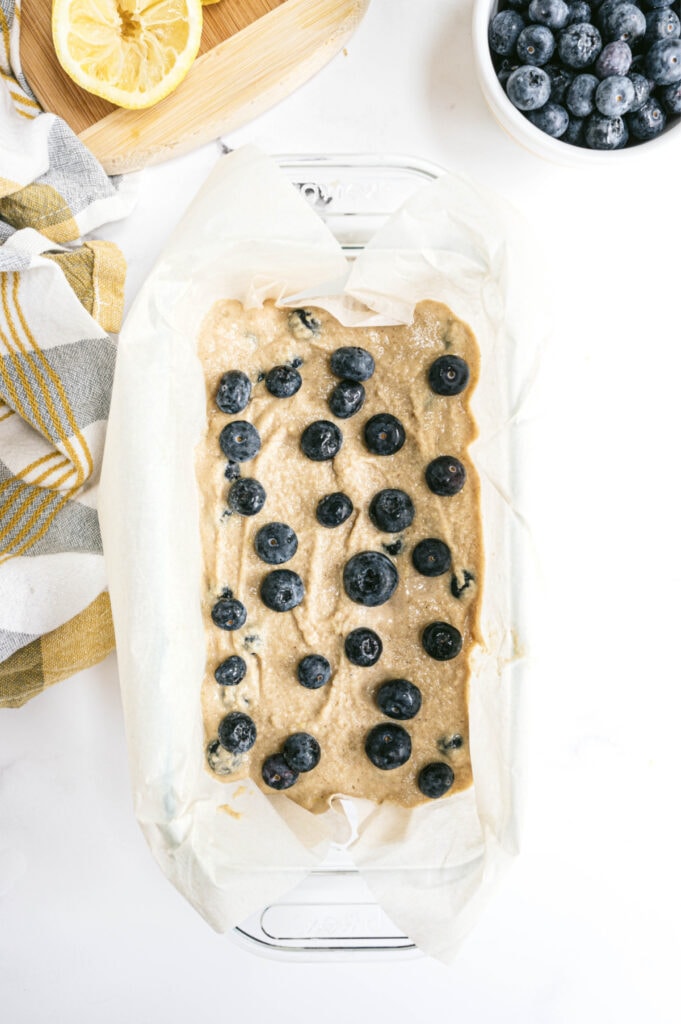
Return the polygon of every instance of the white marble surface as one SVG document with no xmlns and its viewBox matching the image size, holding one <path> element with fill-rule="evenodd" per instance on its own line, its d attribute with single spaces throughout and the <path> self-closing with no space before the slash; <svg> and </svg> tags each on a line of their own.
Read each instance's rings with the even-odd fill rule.
<svg viewBox="0 0 681 1024">
<path fill-rule="evenodd" d="M 678 465 L 679 403 L 678 251 L 681 223 L 677 183 L 681 148 L 613 172 L 570 171 L 540 163 L 505 137 L 486 110 L 474 76 L 470 48 L 470 4 L 461 0 L 376 0 L 345 53 L 279 107 L 229 137 L 232 147 L 252 140 L 271 152 L 394 152 L 417 155 L 469 174 L 513 201 L 535 228 L 550 268 L 553 327 L 524 427 L 524 512 L 530 524 L 540 581 L 532 604 L 528 797 L 521 856 L 451 970 L 424 958 L 404 964 L 283 964 L 257 958 L 215 935 L 166 882 L 150 857 L 132 816 L 115 658 L 56 687 L 20 710 L 0 712 L 0 1012 L 3 1023 L 177 1024 L 205 1019 L 291 1022 L 302 1019 L 407 1021 L 446 1017 L 468 1024 L 579 1024 L 679 1021 L 681 1005 L 676 978 L 679 949 L 678 795 L 680 554 Z M 108 228 L 130 260 L 128 295 L 131 299 L 175 223 L 219 154 L 217 144 L 142 174 L 138 207 L 126 222 Z"/>
</svg>

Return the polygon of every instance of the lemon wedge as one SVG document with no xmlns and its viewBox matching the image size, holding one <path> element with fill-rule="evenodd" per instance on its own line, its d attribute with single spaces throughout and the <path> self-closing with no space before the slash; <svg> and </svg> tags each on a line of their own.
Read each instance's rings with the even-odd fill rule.
<svg viewBox="0 0 681 1024">
<path fill-rule="evenodd" d="M 176 88 L 188 73 L 199 49 L 202 27 L 202 0 L 53 0 L 52 33 L 58 60 L 68 75 L 84 89 L 121 107 L 135 109 L 152 106 Z"/>
</svg>

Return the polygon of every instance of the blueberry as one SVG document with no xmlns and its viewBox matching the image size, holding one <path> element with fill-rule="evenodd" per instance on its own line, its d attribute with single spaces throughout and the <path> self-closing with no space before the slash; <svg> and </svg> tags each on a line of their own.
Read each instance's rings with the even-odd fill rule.
<svg viewBox="0 0 681 1024">
<path fill-rule="evenodd" d="M 681 114 L 681 82 L 677 82 L 669 85 L 663 88 L 661 94 L 663 104 L 668 114 L 673 115 Z"/>
<path fill-rule="evenodd" d="M 362 408 L 365 400 L 365 390 L 361 382 L 349 380 L 341 380 L 330 394 L 328 402 L 331 413 L 338 418 L 345 419 L 352 417 Z"/>
<path fill-rule="evenodd" d="M 291 570 L 279 569 L 271 572 L 265 577 L 261 585 L 260 594 L 263 603 L 270 609 L 277 612 L 286 612 L 300 605 L 305 595 L 305 587 L 299 575 Z"/>
<path fill-rule="evenodd" d="M 633 137 L 639 141 L 648 141 L 661 133 L 666 124 L 666 116 L 660 102 L 653 96 L 638 111 L 630 113 L 627 119 L 630 132 Z"/>
<path fill-rule="evenodd" d="M 325 685 L 329 680 L 331 676 L 331 667 L 327 659 L 321 655 L 315 654 L 311 654 L 304 657 L 299 663 L 297 667 L 297 676 L 298 680 L 302 686 L 308 689 L 317 689 Z"/>
<path fill-rule="evenodd" d="M 302 384 L 302 378 L 298 371 L 290 365 L 278 365 L 271 369 L 267 374 L 265 380 L 265 385 L 270 394 L 278 398 L 287 398 L 292 396 L 297 393 Z"/>
<path fill-rule="evenodd" d="M 388 543 L 382 543 L 383 550 L 388 554 L 392 556 L 396 556 L 400 554 L 403 548 L 403 541 L 399 537 L 396 541 Z"/>
<path fill-rule="evenodd" d="M 452 750 L 459 750 L 463 745 L 463 737 L 458 733 L 441 737 L 437 745 L 439 750 L 443 753 L 447 753 Z"/>
<path fill-rule="evenodd" d="M 574 69 L 584 69 L 594 62 L 602 47 L 602 38 L 597 28 L 589 22 L 577 22 L 569 25 L 560 32 L 557 45 L 559 56 L 565 65 Z"/>
<path fill-rule="evenodd" d="M 551 83 L 551 90 L 549 101 L 564 106 L 568 90 L 575 77 L 574 72 L 554 64 L 547 64 L 544 69 L 549 76 Z"/>
<path fill-rule="evenodd" d="M 441 798 L 451 787 L 454 781 L 454 774 L 450 766 L 443 762 L 432 762 L 424 767 L 419 774 L 417 782 L 419 789 L 424 796 L 433 799 Z"/>
<path fill-rule="evenodd" d="M 288 321 L 289 330 L 298 341 L 304 341 L 320 335 L 321 331 L 321 324 L 309 309 L 296 309 L 289 314 Z"/>
<path fill-rule="evenodd" d="M 505 59 L 498 63 L 496 70 L 497 78 L 505 90 L 508 78 L 512 72 L 518 69 L 519 65 L 517 59 L 511 60 Z"/>
<path fill-rule="evenodd" d="M 223 412 L 229 414 L 235 414 L 244 410 L 249 403 L 251 392 L 251 384 L 249 378 L 241 371 L 232 370 L 225 373 L 221 379 L 215 398 L 216 405 Z"/>
<path fill-rule="evenodd" d="M 369 508 L 369 515 L 374 525 L 381 531 L 391 533 L 398 533 L 410 526 L 415 516 L 415 509 L 410 497 L 402 490 L 390 488 L 378 492 L 371 501 Z"/>
<path fill-rule="evenodd" d="M 245 676 L 247 669 L 246 663 L 244 659 L 236 654 L 227 658 L 216 667 L 214 674 L 217 684 L 224 686 L 231 686 L 239 684 Z"/>
<path fill-rule="evenodd" d="M 645 41 L 650 45 L 660 40 L 671 38 L 679 38 L 681 35 L 681 22 L 677 14 L 670 8 L 651 11 L 646 15 L 646 32 Z"/>
<path fill-rule="evenodd" d="M 567 23 L 570 24 L 584 22 L 589 22 L 591 19 L 591 9 L 586 0 L 575 0 L 575 2 L 568 4 L 569 10 L 568 19 Z"/>
<path fill-rule="evenodd" d="M 244 753 L 251 749 L 255 743 L 257 731 L 255 724 L 249 716 L 241 712 L 231 712 L 221 720 L 218 727 L 218 738 L 220 743 L 224 748 L 233 753 Z"/>
<path fill-rule="evenodd" d="M 245 421 L 233 421 L 225 426 L 220 433 L 219 442 L 222 452 L 232 461 L 240 463 L 250 460 L 257 455 L 261 447 L 261 440 L 258 430 L 251 424 Z"/>
<path fill-rule="evenodd" d="M 505 10 L 495 15 L 490 24 L 489 31 L 489 44 L 492 52 L 501 56 L 508 56 L 514 52 L 518 37 L 525 25 L 523 17 L 517 12 L 510 10 Z"/>
<path fill-rule="evenodd" d="M 432 492 L 440 496 L 450 496 L 459 493 L 465 484 L 466 476 L 465 468 L 459 460 L 449 454 L 435 458 L 427 467 L 425 473 L 427 485 Z"/>
<path fill-rule="evenodd" d="M 620 40 L 608 43 L 604 46 L 594 64 L 594 72 L 599 78 L 603 79 L 613 75 L 620 76 L 626 75 L 632 64 L 632 51 L 627 43 Z"/>
<path fill-rule="evenodd" d="M 364 431 L 365 443 L 372 454 L 387 456 L 394 454 L 403 447 L 405 440 L 405 429 L 397 418 L 388 413 L 380 413 L 370 418 L 365 425 Z"/>
<path fill-rule="evenodd" d="M 422 698 L 419 688 L 406 679 L 399 678 L 386 681 L 379 688 L 376 695 L 376 702 L 381 711 L 388 717 L 399 720 L 408 720 L 414 718 L 421 708 Z"/>
<path fill-rule="evenodd" d="M 570 113 L 577 117 L 583 118 L 594 112 L 595 106 L 594 99 L 599 80 L 595 75 L 583 73 L 576 76 L 570 86 L 566 96 L 566 105 Z"/>
<path fill-rule="evenodd" d="M 506 83 L 506 92 L 512 104 L 518 109 L 524 111 L 538 108 L 548 101 L 551 90 L 551 81 L 548 74 L 541 68 L 525 65 L 510 74 Z"/>
<path fill-rule="evenodd" d="M 331 370 L 334 375 L 343 379 L 358 381 L 365 381 L 373 375 L 375 368 L 374 360 L 370 353 L 363 348 L 350 346 L 338 348 L 331 356 L 330 363 Z"/>
<path fill-rule="evenodd" d="M 365 751 L 370 761 L 378 768 L 382 770 L 390 770 L 400 767 L 408 761 L 411 755 L 411 740 L 409 734 L 403 727 L 390 723 L 382 723 L 371 729 L 365 741 Z"/>
<path fill-rule="evenodd" d="M 652 9 L 665 8 L 670 7 L 669 0 L 646 0 L 645 6 Z"/>
<path fill-rule="evenodd" d="M 624 2 L 611 7 L 606 10 L 601 9 L 600 15 L 603 38 L 607 41 L 622 41 L 631 43 L 643 37 L 646 33 L 646 17 L 640 9 L 632 3 Z"/>
<path fill-rule="evenodd" d="M 231 597 L 223 597 L 216 602 L 211 611 L 211 617 L 215 625 L 224 630 L 231 631 L 241 628 L 246 622 L 247 614 L 245 606 L 239 601 Z"/>
<path fill-rule="evenodd" d="M 206 749 L 206 759 L 212 771 L 216 774 L 222 776 L 231 774 L 235 770 L 239 768 L 243 759 L 240 754 L 233 755 L 223 747 L 217 739 L 210 742 Z"/>
<path fill-rule="evenodd" d="M 301 447 L 305 455 L 313 461 L 327 461 L 333 459 L 338 453 L 343 443 L 343 436 L 340 430 L 334 423 L 324 420 L 319 420 L 307 425 L 301 437 Z"/>
<path fill-rule="evenodd" d="M 645 75 L 635 72 L 630 72 L 629 78 L 634 88 L 634 101 L 630 108 L 630 112 L 634 112 L 640 110 L 650 97 L 651 94 L 652 84 Z"/>
<path fill-rule="evenodd" d="M 620 148 L 626 133 L 626 125 L 621 117 L 608 117 L 595 112 L 585 122 L 585 141 L 589 148 L 599 150 L 611 150 Z"/>
<path fill-rule="evenodd" d="M 261 773 L 264 782 L 271 788 L 277 790 L 284 790 L 289 788 L 295 784 L 298 779 L 299 775 L 297 771 L 290 767 L 282 754 L 274 754 L 265 759 L 262 766 Z"/>
<path fill-rule="evenodd" d="M 555 50 L 555 39 L 551 30 L 541 25 L 530 25 L 520 33 L 516 46 L 516 51 L 518 58 L 523 65 L 543 66 L 550 60 Z"/>
<path fill-rule="evenodd" d="M 416 570 L 424 576 L 433 577 L 439 576 L 449 571 L 451 564 L 451 555 L 449 547 L 443 541 L 433 538 L 429 538 L 421 541 L 416 545 L 412 553 L 412 562 Z"/>
<path fill-rule="evenodd" d="M 299 732 L 291 735 L 285 741 L 282 752 L 284 759 L 290 768 L 299 773 L 303 773 L 313 770 L 319 762 L 321 754 L 320 746 L 316 738 L 306 732 Z"/>
<path fill-rule="evenodd" d="M 551 29 L 561 29 L 567 24 L 569 17 L 569 5 L 562 0 L 531 0 L 528 10 L 529 16 L 531 21 L 546 26 Z"/>
<path fill-rule="evenodd" d="M 585 122 L 585 118 L 580 118 L 570 117 L 567 129 L 561 138 L 565 142 L 578 146 L 585 146 L 584 130 Z"/>
<path fill-rule="evenodd" d="M 654 43 L 648 52 L 646 66 L 648 77 L 655 83 L 661 85 L 668 85 L 681 80 L 681 39 L 665 39 Z"/>
<path fill-rule="evenodd" d="M 320 499 L 316 509 L 316 518 L 321 525 L 328 528 L 335 528 L 347 521 L 353 511 L 354 506 L 350 498 L 342 492 L 334 492 Z"/>
<path fill-rule="evenodd" d="M 601 114 L 610 117 L 621 116 L 629 111 L 635 100 L 635 88 L 629 78 L 622 76 L 610 76 L 600 82 L 595 95 L 595 101 L 596 107 Z"/>
<path fill-rule="evenodd" d="M 262 527 L 256 535 L 254 543 L 255 549 L 259 557 L 268 564 L 275 565 L 280 565 L 291 559 L 296 553 L 298 546 L 297 536 L 291 527 L 284 523 L 278 522 L 273 522 Z"/>
<path fill-rule="evenodd" d="M 445 355 L 436 359 L 431 365 L 428 372 L 428 380 L 431 390 L 438 395 L 453 396 L 460 394 L 467 386 L 470 374 L 468 365 L 464 359 L 455 355 Z"/>
<path fill-rule="evenodd" d="M 422 636 L 422 645 L 427 654 L 436 660 L 441 661 L 451 660 L 460 653 L 462 646 L 462 637 L 459 630 L 446 622 L 437 621 L 429 624 L 424 630 Z"/>
<path fill-rule="evenodd" d="M 377 663 L 382 653 L 383 647 L 380 637 L 372 629 L 361 627 L 350 632 L 346 638 L 344 647 L 347 658 L 351 663 L 360 667 L 370 667 Z"/>
<path fill-rule="evenodd" d="M 528 112 L 526 116 L 531 123 L 546 134 L 555 138 L 559 138 L 564 134 L 567 129 L 569 121 L 568 113 L 564 107 L 556 103 L 549 102 L 538 110 Z"/>
<path fill-rule="evenodd" d="M 246 516 L 251 516 L 256 514 L 263 508 L 266 498 L 265 488 L 256 480 L 252 478 L 239 478 L 232 485 L 229 492 L 228 501 L 229 508 L 233 511 Z"/>
<path fill-rule="evenodd" d="M 384 604 L 391 598 L 398 584 L 398 573 L 392 562 L 382 552 L 366 551 L 353 556 L 346 564 L 343 574 L 343 581 L 346 592 L 352 601 L 365 606 L 372 607 Z"/>
</svg>

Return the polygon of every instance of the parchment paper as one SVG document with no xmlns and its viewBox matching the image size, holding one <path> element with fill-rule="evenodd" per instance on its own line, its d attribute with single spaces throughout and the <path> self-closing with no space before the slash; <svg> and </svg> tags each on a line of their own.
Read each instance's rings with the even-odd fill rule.
<svg viewBox="0 0 681 1024">
<path fill-rule="evenodd" d="M 135 812 L 151 848 L 167 877 L 216 930 L 226 930 L 290 889 L 323 861 L 331 842 L 348 839 L 348 816 L 360 822 L 350 853 L 384 910 L 426 952 L 448 962 L 471 926 L 504 866 L 517 851 L 520 622 L 522 592 L 518 548 L 523 536 L 512 502 L 513 428 L 531 373 L 532 344 L 514 344 L 519 327 L 530 341 L 541 327 L 531 321 L 523 236 L 512 213 L 459 177 L 449 175 L 423 187 L 379 232 L 351 266 L 322 221 L 268 157 L 249 147 L 221 158 L 139 294 L 121 333 L 100 494 L 100 516 L 114 617 Z M 338 801 L 326 814 L 313 816 L 281 794 L 265 795 L 250 781 L 218 783 L 205 770 L 200 698 L 206 651 L 200 605 L 201 558 L 193 451 L 204 429 L 205 389 L 195 346 L 201 322 L 215 300 L 229 297 L 254 306 L 268 298 L 296 307 L 301 294 L 348 324 L 409 322 L 415 302 L 427 298 L 444 301 L 475 330 L 482 352 L 482 372 L 472 405 L 481 433 L 471 452 L 481 475 L 486 566 L 482 618 L 485 647 L 476 652 L 470 690 L 470 738 L 474 786 L 460 794 L 411 810 L 359 801 Z"/>
</svg>

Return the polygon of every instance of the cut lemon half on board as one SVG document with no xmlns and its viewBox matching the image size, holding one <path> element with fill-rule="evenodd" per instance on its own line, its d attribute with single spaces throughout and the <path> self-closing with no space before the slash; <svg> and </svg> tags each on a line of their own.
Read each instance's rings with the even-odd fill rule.
<svg viewBox="0 0 681 1024">
<path fill-rule="evenodd" d="M 81 87 L 121 107 L 135 109 L 151 106 L 172 92 L 186 76 L 198 52 L 202 28 L 202 0 L 53 0 L 52 33 L 58 60 L 68 75 Z"/>
</svg>

